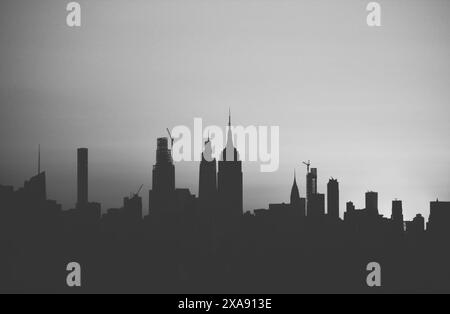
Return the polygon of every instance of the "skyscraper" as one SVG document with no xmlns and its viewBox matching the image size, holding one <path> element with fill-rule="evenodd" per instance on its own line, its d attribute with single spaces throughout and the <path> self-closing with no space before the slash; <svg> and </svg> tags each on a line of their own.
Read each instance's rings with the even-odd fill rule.
<svg viewBox="0 0 450 314">
<path fill-rule="evenodd" d="M 222 212 L 220 216 L 237 218 L 243 214 L 243 184 L 242 161 L 239 160 L 238 152 L 233 143 L 233 135 L 231 129 L 231 113 L 229 116 L 228 128 L 227 143 L 222 153 L 222 157 L 219 162 L 218 181 L 218 187 L 219 199 Z"/>
<path fill-rule="evenodd" d="M 150 206 L 150 210 L 162 210 L 165 208 L 174 208 L 170 204 L 174 201 L 175 183 L 175 167 L 172 159 L 171 150 L 168 146 L 168 139 L 166 137 L 157 139 L 156 163 L 153 167 L 152 180 L 152 189 L 149 193 Z"/>
<path fill-rule="evenodd" d="M 88 148 L 79 148 L 77 151 L 77 202 L 76 207 L 78 208 L 85 207 L 88 203 Z"/>
<path fill-rule="evenodd" d="M 308 160 L 308 163 L 304 163 L 307 167 L 307 178 L 306 182 L 307 190 L 306 204 L 307 210 L 307 217 L 320 217 L 325 215 L 325 196 L 322 194 L 318 194 L 317 185 L 317 168 L 312 168 L 309 171 L 310 163 Z"/>
<path fill-rule="evenodd" d="M 307 176 L 307 200 L 308 202 L 311 196 L 312 195 L 317 194 L 317 168 L 312 168 L 311 171 L 308 171 Z"/>
<path fill-rule="evenodd" d="M 366 210 L 370 212 L 372 214 L 377 215 L 379 214 L 378 207 L 378 194 L 379 193 L 370 191 L 371 192 L 367 192 L 365 196 L 366 202 Z"/>
<path fill-rule="evenodd" d="M 396 230 L 400 231 L 404 231 L 404 219 L 403 214 L 402 201 L 398 200 L 394 200 L 393 202 L 392 200 L 392 213 L 391 218 L 392 222 L 394 225 Z"/>
<path fill-rule="evenodd" d="M 339 182 L 335 179 L 331 178 L 328 183 L 327 188 L 327 204 L 328 216 L 329 216 L 335 219 L 339 219 Z"/>
<path fill-rule="evenodd" d="M 156 159 L 156 163 L 153 168 L 152 188 L 155 192 L 162 193 L 172 193 L 175 189 L 175 169 L 172 158 L 171 151 L 168 147 L 168 138 L 158 138 L 157 143 Z"/>
<path fill-rule="evenodd" d="M 292 209 L 302 217 L 306 216 L 305 199 L 300 197 L 299 189 L 297 185 L 295 171 L 294 173 L 294 179 L 293 184 L 291 189 L 290 200 L 290 205 Z"/>
<path fill-rule="evenodd" d="M 88 198 L 88 148 L 79 148 L 77 151 L 77 200 L 76 207 L 80 212 L 83 223 L 98 223 L 101 217 L 101 204 L 97 203 L 89 203 Z"/>
<path fill-rule="evenodd" d="M 430 214 L 428 223 L 427 227 L 427 231 L 429 231 L 431 235 L 436 236 L 448 236 L 450 233 L 450 228 L 448 228 L 450 221 L 450 202 L 444 202 L 437 200 L 434 202 L 430 202 Z"/>
<path fill-rule="evenodd" d="M 202 159 L 200 164 L 199 185 L 199 200 L 201 209 L 207 209 L 211 210 L 216 200 L 217 192 L 217 174 L 216 159 L 212 155 L 212 149 L 209 137 L 205 144 L 205 149 L 202 155 Z"/>
</svg>

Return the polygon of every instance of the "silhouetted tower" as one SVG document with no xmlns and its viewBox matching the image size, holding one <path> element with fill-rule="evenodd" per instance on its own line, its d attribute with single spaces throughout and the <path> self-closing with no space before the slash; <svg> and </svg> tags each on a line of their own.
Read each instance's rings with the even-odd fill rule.
<svg viewBox="0 0 450 314">
<path fill-rule="evenodd" d="M 317 168 L 312 168 L 310 172 L 308 172 L 307 177 L 307 198 L 309 201 L 309 199 L 312 195 L 317 194 Z"/>
<path fill-rule="evenodd" d="M 305 205 L 305 200 L 300 197 L 299 189 L 297 185 L 295 170 L 294 172 L 294 179 L 293 184 L 291 190 L 290 198 L 290 202 L 291 208 L 296 211 L 295 212 L 301 214 L 299 215 L 303 217 L 306 216 Z"/>
<path fill-rule="evenodd" d="M 231 129 L 231 113 L 229 116 L 228 128 L 227 143 L 222 153 L 222 158 L 219 162 L 218 181 L 218 188 L 219 198 L 223 213 L 221 213 L 227 217 L 240 217 L 243 213 L 243 184 L 242 161 L 239 160 L 238 152 L 233 143 L 233 137 Z"/>
<path fill-rule="evenodd" d="M 296 180 L 296 174 L 294 170 L 294 179 L 293 184 L 291 189 L 290 200 L 290 204 L 293 205 L 300 201 L 300 195 Z"/>
<path fill-rule="evenodd" d="M 76 208 L 82 211 L 81 217 L 84 223 L 98 223 L 101 217 L 101 204 L 97 203 L 89 203 L 88 198 L 88 148 L 79 148 L 77 151 L 77 199 Z"/>
<path fill-rule="evenodd" d="M 437 200 L 434 202 L 430 202 L 430 213 L 427 227 L 427 231 L 433 236 L 446 237 L 450 235 L 450 227 L 449 229 L 450 221 L 450 202 L 444 202 Z"/>
<path fill-rule="evenodd" d="M 202 155 L 202 159 L 200 164 L 199 185 L 199 201 L 202 207 L 206 208 L 214 205 L 217 195 L 217 172 L 216 159 L 212 155 L 212 151 L 211 142 L 209 138 L 205 143 L 205 149 Z"/>
<path fill-rule="evenodd" d="M 394 200 L 393 202 L 392 200 L 392 213 L 391 218 L 392 222 L 394 225 L 396 230 L 400 231 L 404 231 L 404 218 L 403 214 L 402 201 L 398 200 Z"/>
<path fill-rule="evenodd" d="M 142 218 L 143 213 L 142 208 L 142 199 L 139 195 L 140 189 L 141 191 L 142 185 L 138 192 L 134 194 L 130 197 L 126 197 L 124 198 L 123 207 L 125 213 L 125 217 L 131 222 L 139 222 Z"/>
<path fill-rule="evenodd" d="M 378 215 L 379 214 L 378 207 L 378 194 L 379 193 L 370 191 L 371 192 L 367 192 L 365 196 L 366 200 L 366 211 L 367 209 L 370 213 Z"/>
<path fill-rule="evenodd" d="M 161 193 L 165 194 L 175 192 L 175 169 L 172 158 L 171 151 L 168 147 L 168 139 L 164 137 L 165 138 L 158 138 L 157 143 L 156 159 L 156 163 L 153 167 L 152 188 L 156 193 Z"/>
<path fill-rule="evenodd" d="M 88 204 L 88 148 L 79 148 L 77 151 L 77 204 L 77 208 L 84 207 Z"/>
<path fill-rule="evenodd" d="M 171 150 L 168 146 L 168 138 L 157 138 L 156 164 L 153 166 L 152 181 L 152 189 L 149 193 L 150 210 L 156 210 L 173 209 L 173 203 L 175 200 L 175 167 L 172 159 Z"/>
<path fill-rule="evenodd" d="M 310 168 L 311 162 L 309 161 L 304 163 L 307 167 L 306 186 L 307 192 L 306 199 L 307 217 L 319 217 L 325 214 L 325 202 L 324 195 L 320 194 L 320 196 L 317 191 L 317 168 Z"/>
<path fill-rule="evenodd" d="M 199 173 L 199 195 L 197 205 L 197 220 L 198 230 L 201 235 L 201 240 L 205 248 L 212 249 L 214 241 L 214 223 L 218 208 L 217 175 L 217 165 L 216 160 L 212 155 L 212 145 L 209 136 L 208 136 L 201 158 Z"/>
<path fill-rule="evenodd" d="M 304 166 L 305 164 L 307 168 L 306 185 L 306 198 L 308 202 L 310 197 L 310 196 L 317 193 L 317 168 L 312 168 L 310 172 L 310 169 L 311 163 L 308 159 L 308 162 L 303 162 Z"/>
<path fill-rule="evenodd" d="M 339 184 L 337 180 L 332 178 L 331 178 L 328 183 L 327 188 L 327 202 L 328 216 L 335 218 L 335 219 L 339 219 Z"/>
</svg>

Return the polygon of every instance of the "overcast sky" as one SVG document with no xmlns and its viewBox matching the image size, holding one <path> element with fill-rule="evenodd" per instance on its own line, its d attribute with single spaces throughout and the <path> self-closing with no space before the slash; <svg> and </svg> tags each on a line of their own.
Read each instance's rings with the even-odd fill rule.
<svg viewBox="0 0 450 314">
<path fill-rule="evenodd" d="M 165 129 L 180 125 L 193 126 L 193 117 L 202 117 L 205 124 L 226 126 L 229 106 L 233 113 L 233 123 L 241 125 L 280 125 L 280 170 L 273 173 L 259 173 L 259 164 L 244 163 L 244 209 L 266 208 L 269 203 L 288 201 L 294 167 L 298 173 L 301 196 L 305 195 L 303 160 L 311 159 L 319 174 L 319 191 L 326 192 L 326 184 L 331 175 L 340 181 L 342 212 L 346 201 L 353 200 L 358 208 L 364 207 L 364 193 L 369 190 L 379 191 L 381 212 L 390 216 L 391 201 L 395 198 L 403 199 L 406 219 L 420 212 L 428 216 L 430 200 L 450 200 L 449 125 L 450 101 L 450 0 L 411 0 L 379 1 L 382 6 L 382 28 L 369 28 L 366 23 L 366 1 L 276 0 L 80 0 L 82 8 L 82 28 L 75 29 L 67 27 L 65 6 L 70 1 L 52 0 L 3 0 L 0 12 L 0 161 L 0 184 L 19 186 L 36 172 L 37 144 L 42 144 L 42 166 L 47 172 L 49 197 L 61 202 L 65 209 L 73 207 L 76 197 L 76 147 L 89 147 L 90 161 L 90 200 L 102 202 L 103 208 L 120 207 L 123 198 L 144 183 L 147 190 L 151 188 L 151 170 L 155 160 L 156 137 L 165 136 Z M 198 164 L 184 162 L 176 165 L 177 187 L 189 187 L 194 194 L 198 189 Z M 148 196 L 145 192 L 144 203 L 148 209 Z"/>
</svg>

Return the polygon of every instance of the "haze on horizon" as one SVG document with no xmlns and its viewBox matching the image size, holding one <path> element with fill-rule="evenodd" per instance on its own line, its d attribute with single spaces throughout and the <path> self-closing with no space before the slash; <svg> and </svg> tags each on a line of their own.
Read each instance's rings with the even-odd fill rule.
<svg viewBox="0 0 450 314">
<path fill-rule="evenodd" d="M 340 180 L 341 214 L 348 200 L 353 200 L 357 208 L 364 208 L 364 193 L 370 189 L 379 192 L 381 213 L 390 216 L 391 201 L 396 198 L 403 200 L 405 218 L 410 219 L 420 212 L 428 218 L 429 200 L 450 200 L 450 126 L 448 119 L 450 112 L 450 35 L 450 2 L 443 0 L 414 0 L 380 1 L 383 11 L 381 28 L 369 28 L 366 23 L 366 6 L 369 1 L 353 0 L 342 2 L 327 0 L 209 0 L 134 0 L 79 0 L 82 7 L 82 28 L 74 29 L 66 26 L 66 2 L 56 0 L 22 1 L 4 0 L 0 14 L 0 139 L 0 184 L 22 186 L 24 181 L 36 173 L 37 147 L 40 142 L 42 149 L 42 166 L 47 172 L 48 196 L 62 203 L 65 209 L 74 207 L 76 195 L 76 148 L 89 147 L 90 200 L 101 202 L 104 209 L 121 206 L 123 197 L 137 190 L 143 182 L 146 190 L 151 189 L 151 169 L 155 161 L 156 137 L 166 136 L 166 129 L 179 125 L 193 126 L 193 119 L 200 116 L 207 125 L 227 125 L 228 107 L 232 108 L 234 125 L 280 125 L 280 170 L 273 173 L 259 173 L 259 163 L 244 163 L 244 209 L 268 208 L 268 203 L 288 202 L 295 168 L 301 195 L 305 195 L 305 168 L 301 163 L 309 158 L 318 169 L 320 193 L 326 193 L 326 184 L 331 176 Z M 196 194 L 198 189 L 198 162 L 176 163 L 176 187 L 186 187 Z M 144 209 L 148 209 L 148 195 L 143 191 Z"/>
</svg>

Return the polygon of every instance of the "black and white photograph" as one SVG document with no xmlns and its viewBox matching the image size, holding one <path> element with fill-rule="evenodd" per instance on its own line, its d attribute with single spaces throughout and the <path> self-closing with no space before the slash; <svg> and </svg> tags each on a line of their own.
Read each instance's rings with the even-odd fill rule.
<svg viewBox="0 0 450 314">
<path fill-rule="evenodd" d="M 83 0 L 1 0 L 0 8 L 0 294 L 146 294 L 167 309 L 179 312 L 203 312 L 247 310 L 267 312 L 307 294 L 450 294 L 450 0 Z"/>
</svg>

